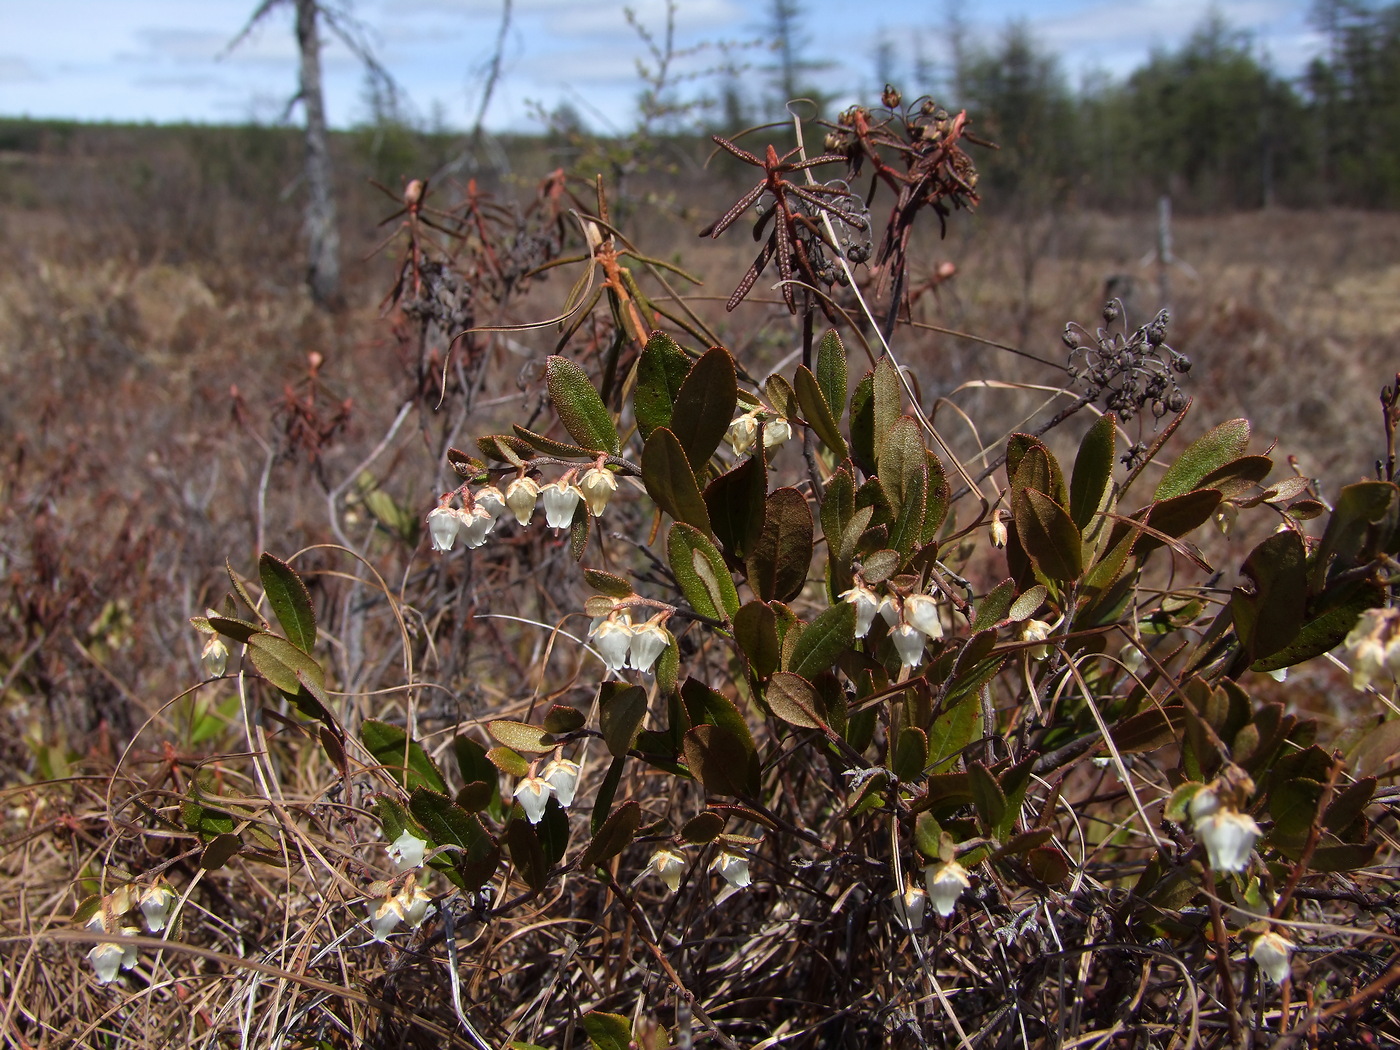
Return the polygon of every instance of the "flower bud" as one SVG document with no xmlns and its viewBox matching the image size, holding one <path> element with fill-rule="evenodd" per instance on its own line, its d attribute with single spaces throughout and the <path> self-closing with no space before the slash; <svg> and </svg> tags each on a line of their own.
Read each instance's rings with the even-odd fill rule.
<svg viewBox="0 0 1400 1050">
<path fill-rule="evenodd" d="M 201 654 L 201 662 L 206 674 L 211 678 L 217 678 L 222 676 L 226 670 L 228 654 L 228 647 L 219 636 L 215 635 L 209 638 L 205 644 Z"/>
<path fill-rule="evenodd" d="M 436 508 L 427 517 L 427 524 L 429 528 L 433 549 L 439 551 L 451 551 L 461 525 L 461 520 L 455 510 L 444 505 Z"/>
<path fill-rule="evenodd" d="M 1280 934 L 1270 931 L 1256 937 L 1249 950 L 1249 955 L 1266 975 L 1276 984 L 1282 984 L 1290 976 L 1290 955 L 1294 948 L 1293 943 Z"/>
<path fill-rule="evenodd" d="M 542 818 L 553 790 L 552 786 L 541 777 L 529 776 L 521 780 L 514 793 L 514 797 L 520 804 L 531 824 L 538 824 Z"/>
<path fill-rule="evenodd" d="M 925 870 L 925 884 L 929 898 L 939 915 L 946 917 L 952 914 L 958 899 L 964 891 L 970 887 L 971 881 L 965 868 L 954 859 L 942 864 L 928 866 Z"/>
<path fill-rule="evenodd" d="M 578 487 L 561 479 L 544 487 L 541 491 L 548 526 L 557 529 L 570 528 L 577 505 L 582 498 L 582 493 Z"/>
<path fill-rule="evenodd" d="M 386 851 L 397 873 L 420 867 L 423 863 L 427 842 L 413 834 L 411 830 L 405 829 L 394 842 L 385 847 Z"/>
<path fill-rule="evenodd" d="M 673 893 L 677 891 L 686 868 L 685 858 L 679 851 L 664 847 L 654 852 L 648 867 L 649 871 L 662 879 L 669 891 Z"/>
<path fill-rule="evenodd" d="M 584 473 L 580 479 L 578 486 L 588 506 L 590 513 L 596 518 L 601 516 L 618 484 L 614 474 L 604 468 L 594 466 Z"/>
<path fill-rule="evenodd" d="M 840 599 L 855 606 L 856 614 L 855 637 L 862 638 L 866 636 L 879 606 L 879 600 L 870 588 L 858 582 L 853 587 L 841 593 Z"/>
<path fill-rule="evenodd" d="M 477 490 L 473 495 L 474 505 L 483 510 L 494 520 L 507 508 L 504 497 L 500 490 L 494 485 L 487 485 Z"/>
<path fill-rule="evenodd" d="M 732 421 L 725 435 L 725 439 L 731 446 L 736 456 L 743 456 L 751 450 L 756 442 L 757 436 L 757 423 L 753 412 L 744 414 Z"/>
<path fill-rule="evenodd" d="M 579 777 L 581 770 L 579 765 L 571 760 L 559 758 L 547 764 L 542 773 L 542 779 L 547 782 L 563 808 L 571 805 L 575 797 Z"/>
<path fill-rule="evenodd" d="M 505 490 L 504 498 L 507 506 L 512 512 L 521 526 L 528 526 L 540 494 L 540 488 L 533 478 L 524 476 L 513 479 Z"/>
</svg>

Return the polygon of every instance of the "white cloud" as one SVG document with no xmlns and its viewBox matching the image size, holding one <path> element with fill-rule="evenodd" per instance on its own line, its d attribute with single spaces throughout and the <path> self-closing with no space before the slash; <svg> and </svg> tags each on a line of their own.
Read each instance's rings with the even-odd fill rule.
<svg viewBox="0 0 1400 1050">
<path fill-rule="evenodd" d="M 8 54 L 0 54 L 0 83 L 22 83 L 43 81 L 44 77 L 29 60 L 21 56 Z"/>
</svg>

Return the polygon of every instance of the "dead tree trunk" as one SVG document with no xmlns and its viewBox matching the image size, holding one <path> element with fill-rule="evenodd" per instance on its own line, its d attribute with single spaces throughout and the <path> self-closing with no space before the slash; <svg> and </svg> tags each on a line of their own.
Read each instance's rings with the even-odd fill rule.
<svg viewBox="0 0 1400 1050">
<path fill-rule="evenodd" d="M 306 125 L 305 139 L 306 149 L 304 173 L 308 197 L 305 220 L 308 254 L 307 281 L 313 297 L 321 306 L 333 306 L 338 298 L 340 273 L 339 242 L 322 84 L 320 57 L 320 37 L 317 23 L 319 10 L 317 0 L 295 0 L 296 28 L 300 57 L 300 98 L 305 111 Z"/>
</svg>

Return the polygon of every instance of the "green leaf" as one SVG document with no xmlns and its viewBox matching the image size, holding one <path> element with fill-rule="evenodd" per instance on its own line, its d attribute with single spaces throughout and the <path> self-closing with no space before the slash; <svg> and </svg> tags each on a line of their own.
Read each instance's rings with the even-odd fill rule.
<svg viewBox="0 0 1400 1050">
<path fill-rule="evenodd" d="M 304 651 L 287 640 L 275 635 L 261 633 L 251 636 L 248 641 L 249 656 L 257 670 L 276 687 L 291 696 L 298 694 L 303 686 L 296 673 L 300 671 L 319 685 L 324 683 L 324 672 L 320 665 Z"/>
<path fill-rule="evenodd" d="M 733 620 L 734 639 L 748 661 L 753 673 L 761 679 L 766 679 L 778 668 L 780 660 L 780 649 L 774 612 L 766 603 L 755 599 L 741 607 L 736 613 Z"/>
<path fill-rule="evenodd" d="M 647 692 L 639 686 L 613 682 L 605 682 L 599 688 L 600 728 L 609 752 L 615 757 L 625 756 L 635 745 L 647 712 Z"/>
<path fill-rule="evenodd" d="M 637 802 L 629 799 L 609 815 L 584 851 L 579 861 L 579 867 L 586 870 L 604 863 L 624 850 L 632 841 L 640 824 L 641 810 Z"/>
<path fill-rule="evenodd" d="M 726 818 L 721 814 L 712 810 L 705 810 L 693 817 L 682 827 L 679 837 L 688 844 L 702 845 L 714 840 L 724 830 Z"/>
<path fill-rule="evenodd" d="M 410 738 L 403 728 L 376 719 L 367 719 L 360 727 L 360 740 L 376 761 L 408 790 L 422 786 L 444 794 L 447 789 L 446 784 L 436 765 L 420 744 Z"/>
<path fill-rule="evenodd" d="M 625 599 L 631 597 L 634 592 L 631 583 L 621 576 L 598 569 L 585 567 L 582 570 L 586 583 L 596 591 L 614 598 Z"/>
<path fill-rule="evenodd" d="M 1042 585 L 1037 584 L 1018 596 L 1011 606 L 1007 613 L 1007 618 L 1014 621 L 1024 620 L 1032 616 L 1044 602 L 1047 596 L 1047 589 Z"/>
<path fill-rule="evenodd" d="M 790 660 L 789 668 L 795 674 L 810 681 L 819 673 L 832 667 L 840 655 L 854 646 L 854 632 L 856 617 L 855 605 L 842 600 L 831 606 L 805 627 L 798 639 Z"/>
<path fill-rule="evenodd" d="M 476 443 L 481 450 L 490 460 L 507 463 L 518 468 L 524 467 L 526 461 L 533 457 L 534 451 L 530 443 L 516 436 L 501 434 L 497 435 L 485 435 L 477 438 Z"/>
<path fill-rule="evenodd" d="M 1363 580 L 1348 592 L 1344 599 L 1317 612 L 1303 624 L 1292 641 L 1270 656 L 1256 660 L 1249 669 L 1264 672 L 1295 665 L 1326 653 L 1342 642 L 1355 624 L 1358 617 L 1367 609 L 1379 607 L 1383 602 L 1383 591 Z"/>
<path fill-rule="evenodd" d="M 1185 536 L 1209 520 L 1220 502 L 1220 493 L 1210 489 L 1195 489 L 1190 492 L 1153 503 L 1148 510 L 1145 520 L 1147 526 L 1174 538 Z M 1134 541 L 1132 553 L 1140 559 L 1148 552 L 1162 545 L 1162 541 L 1144 532 Z"/>
<path fill-rule="evenodd" d="M 977 737 L 981 728 L 980 699 L 975 692 L 969 691 L 961 699 L 945 708 L 932 723 L 927 734 L 927 761 L 933 773 L 947 772 L 952 769 L 963 752 Z"/>
<path fill-rule="evenodd" d="M 951 498 L 951 486 L 940 458 L 930 450 L 925 452 L 926 473 L 926 491 L 922 530 L 920 538 L 922 543 L 927 544 L 935 539 L 947 516 Z"/>
<path fill-rule="evenodd" d="M 634 391 L 634 412 L 641 435 L 644 440 L 658 427 L 669 427 L 672 421 L 675 399 L 690 368 L 689 357 L 666 332 L 658 331 L 652 334 L 638 359 L 636 385 Z"/>
<path fill-rule="evenodd" d="M 919 424 L 911 416 L 899 416 L 891 427 L 881 447 L 878 462 L 880 483 L 896 513 L 908 503 L 918 499 L 921 520 L 926 487 L 926 450 Z M 921 477 L 925 483 L 915 495 L 913 490 Z"/>
<path fill-rule="evenodd" d="M 816 349 L 815 377 L 823 397 L 833 416 L 838 423 L 846 403 L 849 383 L 849 377 L 847 353 L 835 329 L 829 329 L 818 342 Z"/>
<path fill-rule="evenodd" d="M 487 724 L 487 730 L 494 739 L 517 752 L 526 753 L 544 753 L 553 749 L 557 743 L 552 735 L 542 728 L 530 724 L 512 720 L 493 720 Z"/>
<path fill-rule="evenodd" d="M 1113 415 L 1103 415 L 1086 432 L 1081 442 L 1074 464 L 1069 496 L 1071 519 L 1082 534 L 1088 530 L 1094 515 L 1106 505 L 1112 484 L 1112 474 L 1116 453 L 1116 423 Z"/>
<path fill-rule="evenodd" d="M 543 722 L 544 730 L 553 735 L 557 735 L 571 733 L 583 727 L 586 722 L 587 717 L 584 712 L 567 705 L 552 705 Z"/>
<path fill-rule="evenodd" d="M 259 572 L 264 592 L 288 641 L 308 654 L 314 646 L 317 634 L 316 622 L 309 593 L 301 578 L 284 562 L 264 551 L 259 560 Z"/>
<path fill-rule="evenodd" d="M 557 355 L 552 355 L 547 358 L 546 373 L 546 384 L 554 407 L 565 428 L 577 443 L 587 449 L 617 455 L 621 449 L 615 422 L 583 369 L 573 361 Z"/>
<path fill-rule="evenodd" d="M 866 476 L 873 476 L 876 471 L 876 463 L 873 373 L 867 372 L 857 384 L 851 396 L 850 404 L 851 420 L 850 426 L 851 442 L 851 454 L 855 464 Z"/>
<path fill-rule="evenodd" d="M 199 864 L 202 869 L 210 871 L 222 868 L 230 860 L 242 850 L 243 844 L 238 836 L 230 833 L 217 835 L 209 843 L 202 852 Z"/>
<path fill-rule="evenodd" d="M 1309 576 L 1311 589 L 1320 593 L 1326 580 L 1337 573 L 1345 571 L 1374 556 L 1376 544 L 1375 527 L 1394 512 L 1398 488 L 1392 482 L 1364 481 L 1342 487 L 1317 549 L 1310 562 Z"/>
<path fill-rule="evenodd" d="M 825 446 L 840 460 L 846 458 L 848 451 L 832 409 L 825 397 L 816 378 L 811 371 L 804 366 L 799 366 L 795 378 L 796 395 L 804 418 Z"/>
<path fill-rule="evenodd" d="M 883 446 L 895 423 L 903 413 L 903 388 L 896 368 L 889 356 L 880 359 L 874 371 L 872 383 L 874 443 L 874 459 L 878 464 L 883 456 Z"/>
<path fill-rule="evenodd" d="M 767 494 L 766 458 L 762 444 L 757 444 L 752 454 L 736 467 L 714 479 L 704 490 L 704 498 L 713 534 L 735 560 L 743 561 L 762 531 L 765 501 Z"/>
<path fill-rule="evenodd" d="M 1239 418 L 1221 423 L 1193 442 L 1165 472 L 1154 493 L 1154 502 L 1185 494 L 1197 488 L 1205 477 L 1244 454 L 1250 439 L 1250 425 L 1247 419 Z"/>
<path fill-rule="evenodd" d="M 661 509 L 677 521 L 686 522 L 708 535 L 711 530 L 707 508 L 699 489 L 694 471 L 677 437 L 668 428 L 660 427 L 653 431 L 644 446 L 642 458 L 642 481 L 648 493 Z"/>
<path fill-rule="evenodd" d="M 529 762 L 517 752 L 507 746 L 493 748 L 486 752 L 486 757 L 491 764 L 506 775 L 518 778 L 525 778 L 529 773 Z"/>
<path fill-rule="evenodd" d="M 795 391 L 783 376 L 775 372 L 768 377 L 764 384 L 764 392 L 768 403 L 778 415 L 790 420 L 799 418 L 800 409 Z"/>
<path fill-rule="evenodd" d="M 549 866 L 534 826 L 528 820 L 518 817 L 506 826 L 506 841 L 512 861 L 529 888 L 536 893 L 541 892 L 547 884 Z"/>
<path fill-rule="evenodd" d="M 633 1036 L 630 1023 L 623 1015 L 591 1011 L 583 1016 L 583 1026 L 595 1050 L 629 1050 L 633 1045 Z"/>
<path fill-rule="evenodd" d="M 1242 584 L 1233 588 L 1230 605 L 1236 632 L 1248 662 L 1269 657 L 1293 642 L 1302 628 L 1307 595 L 1306 554 L 1301 536 L 1291 529 L 1267 537 L 1251 551 L 1240 571 L 1253 583 L 1248 589 Z"/>
<path fill-rule="evenodd" d="M 537 452 L 556 457 L 571 458 L 592 457 L 596 452 L 584 446 L 565 442 L 534 432 L 519 424 L 512 424 L 513 429 L 529 450 L 527 458 L 531 458 Z"/>
<path fill-rule="evenodd" d="M 684 736 L 683 749 L 687 765 L 709 794 L 748 796 L 756 794 L 759 786 L 759 765 L 756 753 L 740 739 L 718 725 L 697 725 Z"/>
<path fill-rule="evenodd" d="M 925 463 L 920 461 L 909 478 L 905 479 L 905 489 L 902 494 L 904 501 L 899 505 L 889 533 L 888 542 L 900 555 L 902 560 L 907 560 L 920 546 L 924 532 L 924 517 L 926 506 L 927 473 Z M 891 439 L 886 445 L 887 451 L 893 443 Z"/>
<path fill-rule="evenodd" d="M 1016 590 L 1014 580 L 1008 578 L 1000 583 L 977 602 L 975 616 L 971 628 L 973 632 L 979 632 L 995 626 L 1007 618 Z"/>
<path fill-rule="evenodd" d="M 1013 492 L 1011 509 L 1019 541 L 1036 569 L 1050 581 L 1062 583 L 1076 580 L 1083 570 L 1081 536 L 1069 514 L 1049 496 L 1035 489 L 1021 488 Z"/>
<path fill-rule="evenodd" d="M 813 548 L 813 521 L 810 509 L 800 491 L 790 486 L 775 490 L 765 501 L 765 515 L 763 529 L 747 560 L 749 584 L 762 600 L 790 601 L 800 593 L 810 566 Z"/>
<path fill-rule="evenodd" d="M 908 782 L 920 777 L 928 763 L 929 755 L 929 739 L 922 729 L 912 726 L 904 726 L 899 733 L 890 768 L 900 780 Z"/>
<path fill-rule="evenodd" d="M 1001 825 L 1007 814 L 1007 798 L 995 777 L 983 763 L 975 762 L 968 767 L 969 783 L 976 808 L 985 832 L 990 834 Z"/>
<path fill-rule="evenodd" d="M 685 597 L 696 612 L 713 620 L 729 622 L 739 607 L 739 598 L 731 576 L 720 552 L 700 530 L 681 521 L 672 526 L 667 539 L 668 561 Z"/>
<path fill-rule="evenodd" d="M 1008 438 L 1006 470 L 1012 489 L 1029 488 L 1044 493 L 1065 510 L 1069 508 L 1069 497 L 1058 461 L 1042 440 L 1032 435 L 1017 433 Z"/>
<path fill-rule="evenodd" d="M 410 795 L 409 809 L 413 816 L 428 833 L 434 846 L 453 845 L 460 847 L 460 852 L 452 852 L 441 858 L 450 874 L 455 873 L 454 881 L 467 890 L 477 889 L 490 879 L 499 861 L 500 850 L 495 840 L 486 831 L 477 815 L 470 812 L 445 795 L 419 786 Z"/>
<path fill-rule="evenodd" d="M 733 418 L 737 402 L 737 387 L 734 362 L 728 351 L 721 347 L 713 347 L 697 360 L 676 395 L 670 427 L 690 464 L 697 470 L 703 469 L 723 439 Z"/>
<path fill-rule="evenodd" d="M 790 672 L 780 671 L 773 675 L 765 695 L 768 705 L 776 716 L 793 725 L 803 728 L 826 730 L 824 706 L 817 692 L 806 678 Z"/>
<path fill-rule="evenodd" d="M 1254 455 L 1236 459 L 1209 473 L 1197 483 L 1196 488 L 1210 488 L 1221 492 L 1223 498 L 1227 499 L 1240 495 L 1261 484 L 1273 469 L 1273 462 L 1268 456 Z M 1288 481 L 1306 487 L 1307 479 L 1293 478 Z"/>
<path fill-rule="evenodd" d="M 691 676 L 682 686 L 681 693 L 687 715 L 692 726 L 709 725 L 719 726 L 740 742 L 746 752 L 755 753 L 752 735 L 747 723 L 733 701 Z"/>
</svg>

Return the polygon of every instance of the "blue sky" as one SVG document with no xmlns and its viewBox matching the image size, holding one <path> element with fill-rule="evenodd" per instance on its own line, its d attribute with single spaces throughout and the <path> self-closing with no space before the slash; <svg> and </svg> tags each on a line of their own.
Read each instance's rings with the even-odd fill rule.
<svg viewBox="0 0 1400 1050">
<path fill-rule="evenodd" d="M 239 49 L 224 53 L 257 0 L 0 0 L 0 115 L 100 120 L 229 122 L 278 120 L 295 86 L 296 60 L 289 5 L 272 15 Z M 1058 54 L 1072 83 L 1097 72 L 1122 77 L 1158 47 L 1176 47 L 1212 8 L 1241 30 L 1285 73 L 1296 73 L 1320 45 L 1307 23 L 1308 0 L 1007 0 L 968 3 L 885 0 L 877 4 L 805 0 L 805 24 L 812 57 L 833 63 L 820 77 L 841 99 L 873 98 L 876 47 L 882 36 L 895 46 L 896 68 L 907 82 L 917 48 L 936 68 L 946 70 L 948 11 L 956 10 L 973 39 L 992 40 L 1012 19 L 1025 19 L 1038 39 Z M 531 129 L 531 102 L 550 108 L 566 99 L 596 126 L 626 127 L 632 119 L 639 85 L 635 63 L 646 51 L 617 3 L 588 0 L 514 0 L 514 19 L 506 47 L 504 77 L 488 116 L 488 126 Z M 469 124 L 479 98 L 482 69 L 492 50 L 501 11 L 499 0 L 353 0 L 351 7 L 379 58 L 404 89 L 413 115 L 459 127 Z M 758 0 L 677 0 L 676 45 L 757 39 L 767 4 Z M 332 122 L 345 127 L 366 116 L 362 70 L 347 49 L 332 45 L 325 56 L 327 104 Z M 632 0 L 639 19 L 659 35 L 665 26 L 666 0 Z M 713 63 L 714 50 L 691 61 L 691 69 Z M 772 60 L 765 52 L 744 53 L 755 66 Z M 757 85 L 762 74 L 744 74 Z"/>
</svg>

